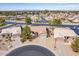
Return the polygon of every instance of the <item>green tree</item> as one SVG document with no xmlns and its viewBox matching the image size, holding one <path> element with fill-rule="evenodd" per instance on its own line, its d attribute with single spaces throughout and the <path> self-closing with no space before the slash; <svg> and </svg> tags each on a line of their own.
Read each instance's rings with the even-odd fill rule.
<svg viewBox="0 0 79 59">
<path fill-rule="evenodd" d="M 59 19 L 52 19 L 54 20 L 50 20 L 47 22 L 51 25 L 58 25 L 62 24 L 61 20 Z"/>
<path fill-rule="evenodd" d="M 25 20 L 25 21 L 27 24 L 31 24 L 31 18 L 30 17 L 26 17 Z"/>
<path fill-rule="evenodd" d="M 29 26 L 25 26 L 23 29 L 21 26 L 21 37 L 22 37 L 21 41 L 24 42 L 27 40 L 32 38 L 31 34 L 31 30 Z"/>
<path fill-rule="evenodd" d="M 38 22 L 40 18 L 39 17 L 39 16 L 35 18 L 36 22 Z"/>
<path fill-rule="evenodd" d="M 44 10 L 43 13 L 45 14 L 49 12 L 49 10 Z"/>
<path fill-rule="evenodd" d="M 0 23 L 1 23 L 5 22 L 5 19 L 4 18 L 0 18 Z"/>
<path fill-rule="evenodd" d="M 71 47 L 74 52 L 79 52 L 79 37 L 78 37 L 71 43 Z"/>
<path fill-rule="evenodd" d="M 4 25 L 5 19 L 4 18 L 0 18 L 0 26 L 4 26 L 5 24 Z"/>
</svg>

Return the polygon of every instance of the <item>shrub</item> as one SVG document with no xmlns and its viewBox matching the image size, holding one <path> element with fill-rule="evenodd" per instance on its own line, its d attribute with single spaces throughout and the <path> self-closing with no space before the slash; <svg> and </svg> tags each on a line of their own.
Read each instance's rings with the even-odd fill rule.
<svg viewBox="0 0 79 59">
<path fill-rule="evenodd" d="M 2 23 L 1 22 L 0 26 L 4 26 L 6 24 Z"/>
<path fill-rule="evenodd" d="M 22 36 L 21 42 L 23 43 L 27 40 L 25 36 Z"/>
<path fill-rule="evenodd" d="M 0 18 L 0 26 L 4 26 L 5 24 L 4 25 L 5 19 L 4 18 Z"/>
<path fill-rule="evenodd" d="M 31 20 L 32 21 L 30 17 L 26 17 L 25 20 L 25 21 L 27 24 L 31 24 Z"/>
<path fill-rule="evenodd" d="M 32 39 L 31 32 L 31 31 L 30 27 L 26 26 L 23 28 L 22 27 L 21 36 L 22 37 L 21 41 L 24 42 L 27 40 Z"/>
<path fill-rule="evenodd" d="M 5 19 L 4 18 L 0 18 L 0 23 L 1 23 L 5 22 Z"/>
<path fill-rule="evenodd" d="M 62 23 L 60 19 L 52 19 L 54 20 L 50 20 L 47 22 L 51 25 L 60 25 Z"/>
<path fill-rule="evenodd" d="M 79 52 L 79 37 L 78 37 L 71 43 L 71 47 L 74 52 Z"/>
</svg>

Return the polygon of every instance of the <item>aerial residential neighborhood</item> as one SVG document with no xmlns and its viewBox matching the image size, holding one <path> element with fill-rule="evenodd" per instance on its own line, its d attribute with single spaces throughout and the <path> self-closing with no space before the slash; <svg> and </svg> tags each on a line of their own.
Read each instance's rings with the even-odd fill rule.
<svg viewBox="0 0 79 59">
<path fill-rule="evenodd" d="M 31 56 L 29 55 L 34 56 L 79 56 L 79 10 L 75 11 L 76 10 L 52 10 L 48 9 L 42 10 L 38 9 L 40 10 L 32 10 L 28 9 L 30 10 L 0 10 L 0 56 Z M 50 7 L 50 3 L 48 6 Z M 71 5 L 73 4 L 68 4 Z M 59 5 L 61 5 L 60 3 Z M 75 5 L 74 3 L 73 5 Z M 27 4 L 26 5 L 27 7 Z M 52 5 L 53 7 L 53 4 Z"/>
</svg>

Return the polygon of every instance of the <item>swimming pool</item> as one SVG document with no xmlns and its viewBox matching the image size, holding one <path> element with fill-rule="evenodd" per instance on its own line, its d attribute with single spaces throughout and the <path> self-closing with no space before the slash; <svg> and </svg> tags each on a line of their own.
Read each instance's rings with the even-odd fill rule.
<svg viewBox="0 0 79 59">
<path fill-rule="evenodd" d="M 26 45 L 28 46 L 24 46 L 16 49 L 12 51 L 8 54 L 5 56 L 55 56 L 55 54 L 48 49 L 44 47 L 37 45 Z"/>
</svg>

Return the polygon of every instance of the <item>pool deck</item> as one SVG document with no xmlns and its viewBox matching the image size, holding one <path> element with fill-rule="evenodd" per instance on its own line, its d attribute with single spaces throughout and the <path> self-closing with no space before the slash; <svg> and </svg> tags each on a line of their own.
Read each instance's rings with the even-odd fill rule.
<svg viewBox="0 0 79 59">
<path fill-rule="evenodd" d="M 53 36 L 50 37 L 49 38 L 46 38 L 46 32 L 45 31 L 41 31 L 41 30 L 45 30 L 46 27 L 42 27 L 42 26 L 40 28 L 43 28 L 43 29 L 39 29 L 39 26 L 37 30 L 39 29 L 39 33 L 41 33 L 39 36 L 40 36 L 32 40 L 31 42 L 30 41 L 27 41 L 23 43 L 20 42 L 20 37 L 16 37 L 16 39 L 15 38 L 12 38 L 16 40 L 14 42 L 12 42 L 13 48 L 9 49 L 8 51 L 0 51 L 0 55 L 4 56 L 5 55 L 11 51 L 19 47 L 21 47 L 21 46 L 25 46 L 25 45 L 40 45 L 40 46 L 43 46 L 47 48 L 57 55 L 56 56 L 79 56 L 79 54 L 72 51 L 72 50 L 69 45 L 67 45 L 64 43 L 64 41 L 61 40 L 59 40 L 56 42 L 56 48 L 53 47 L 55 46 L 55 42 Z M 35 28 L 37 28 L 37 27 L 34 27 L 34 29 L 33 30 L 35 30 Z M 41 32 L 43 32 L 42 34 Z M 32 28 L 31 28 L 32 29 Z"/>
</svg>

